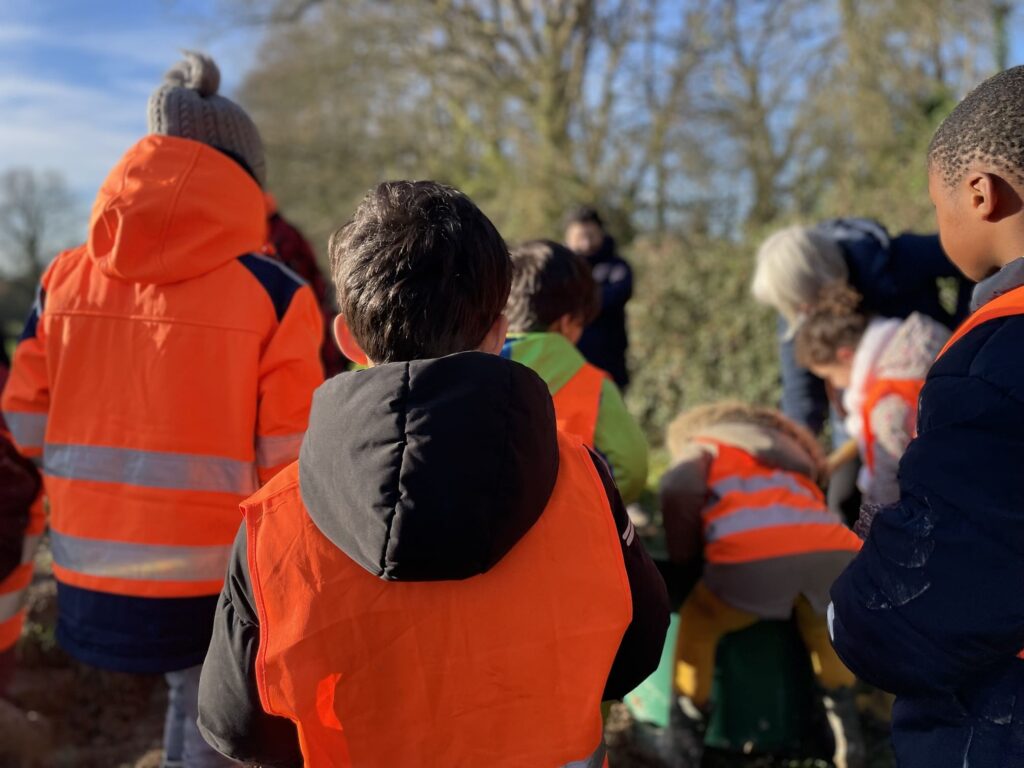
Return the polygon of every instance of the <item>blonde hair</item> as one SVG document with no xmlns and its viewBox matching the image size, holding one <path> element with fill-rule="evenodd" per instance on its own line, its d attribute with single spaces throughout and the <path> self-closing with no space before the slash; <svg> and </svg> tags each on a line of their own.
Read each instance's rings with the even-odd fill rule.
<svg viewBox="0 0 1024 768">
<path fill-rule="evenodd" d="M 809 306 L 815 302 L 826 286 L 839 282 L 846 282 L 849 276 L 848 269 L 839 245 L 832 239 L 813 229 L 800 226 L 792 226 L 776 232 L 763 242 L 756 255 L 755 273 L 752 284 L 752 293 L 757 301 L 775 308 L 787 322 L 787 338 L 791 338 L 798 328 Z"/>
</svg>

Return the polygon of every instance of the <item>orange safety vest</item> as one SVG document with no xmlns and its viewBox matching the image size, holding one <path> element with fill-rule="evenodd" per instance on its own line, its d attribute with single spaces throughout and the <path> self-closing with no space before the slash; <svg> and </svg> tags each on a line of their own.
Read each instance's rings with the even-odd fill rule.
<svg viewBox="0 0 1024 768">
<path fill-rule="evenodd" d="M 20 563 L 7 577 L 0 581 L 0 652 L 7 650 L 16 644 L 21 635 L 27 611 L 25 604 L 25 596 L 33 575 L 33 562 L 38 545 L 45 529 L 45 515 L 41 493 L 31 507 L 28 526 L 25 530 Z"/>
<path fill-rule="evenodd" d="M 584 363 L 574 375 L 552 396 L 558 429 L 580 437 L 588 447 L 594 447 L 594 438 L 598 419 L 602 387 L 605 381 L 610 378 L 604 371 L 588 363 Z"/>
<path fill-rule="evenodd" d="M 487 573 L 463 580 L 408 582 L 383 580 L 363 569 L 323 535 L 303 507 L 298 486 L 298 464 L 286 469 L 243 505 L 248 533 L 248 557 L 260 627 L 256 675 L 263 710 L 295 721 L 306 766 L 457 768 L 461 766 L 597 767 L 603 764 L 601 701 L 607 677 L 632 613 L 630 591 L 615 523 L 601 482 L 588 452 L 576 438 L 559 434 L 560 461 L 556 485 L 544 513 L 510 552 Z"/>
<path fill-rule="evenodd" d="M 811 480 L 797 473 L 767 468 L 745 451 L 730 445 L 716 443 L 718 454 L 711 464 L 708 480 L 712 501 L 704 510 L 702 520 L 706 559 L 709 563 L 724 564 L 741 563 L 820 551 L 860 551 L 861 540 L 828 509 L 822 492 Z"/>
<path fill-rule="evenodd" d="M 875 463 L 875 438 L 871 425 L 871 415 L 874 409 L 882 399 L 892 396 L 899 396 L 910 407 L 916 412 L 919 397 L 924 384 L 924 379 L 878 379 L 869 387 L 862 411 L 862 415 L 865 457 L 865 463 L 870 471 L 874 473 Z M 916 436 L 916 418 L 914 431 Z"/>
</svg>

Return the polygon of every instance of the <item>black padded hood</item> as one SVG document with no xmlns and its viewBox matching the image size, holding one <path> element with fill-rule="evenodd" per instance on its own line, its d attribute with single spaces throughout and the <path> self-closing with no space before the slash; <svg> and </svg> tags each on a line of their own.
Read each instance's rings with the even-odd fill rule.
<svg viewBox="0 0 1024 768">
<path fill-rule="evenodd" d="M 554 488 L 558 467 L 558 447 L 552 402 L 545 383 L 527 367 L 493 355 L 470 351 L 438 359 L 394 363 L 337 376 L 320 387 L 314 395 L 308 431 L 300 455 L 301 496 L 313 521 L 332 542 L 368 571 L 386 580 L 418 581 L 463 579 L 488 571 L 515 545 L 541 515 Z"/>
</svg>

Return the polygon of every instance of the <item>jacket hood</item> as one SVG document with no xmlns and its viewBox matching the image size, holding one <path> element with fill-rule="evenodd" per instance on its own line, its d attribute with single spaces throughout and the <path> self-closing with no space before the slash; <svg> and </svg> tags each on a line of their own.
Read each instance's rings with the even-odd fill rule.
<svg viewBox="0 0 1024 768">
<path fill-rule="evenodd" d="M 149 135 L 130 148 L 106 178 L 93 206 L 87 243 L 88 253 L 105 275 L 132 282 L 151 284 L 172 283 L 202 275 L 245 253 L 260 250 L 266 239 L 265 202 L 259 185 L 235 161 L 204 143 L 169 136 Z"/>
<path fill-rule="evenodd" d="M 301 495 L 312 521 L 338 547 L 368 571 L 386 580 L 421 581 L 463 579 L 488 571 L 520 540 L 542 513 L 555 486 L 559 455 L 553 406 L 545 383 L 526 367 L 493 355 L 468 352 L 437 359 L 393 363 L 335 376 L 316 391 L 299 463 Z"/>
</svg>

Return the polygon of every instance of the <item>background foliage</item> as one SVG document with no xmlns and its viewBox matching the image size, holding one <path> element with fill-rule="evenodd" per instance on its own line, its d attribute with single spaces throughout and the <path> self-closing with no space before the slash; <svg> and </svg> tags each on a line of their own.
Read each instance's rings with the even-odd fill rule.
<svg viewBox="0 0 1024 768">
<path fill-rule="evenodd" d="M 539 236 L 559 237 L 561 216 L 571 204 L 592 203 L 606 212 L 612 231 L 637 270 L 637 289 L 630 310 L 635 378 L 628 400 L 655 439 L 679 407 L 723 396 L 775 403 L 778 391 L 773 317 L 749 300 L 748 285 L 756 243 L 776 226 L 840 215 L 875 216 L 893 231 L 933 228 L 923 156 L 933 128 L 968 89 L 1005 64 L 1011 3 L 1004 0 L 221 0 L 211 12 L 211 25 L 250 25 L 262 38 L 259 55 L 237 96 L 258 122 L 268 147 L 270 184 L 285 213 L 307 232 L 322 257 L 329 234 L 344 222 L 365 191 L 384 177 L 438 178 L 464 189 L 492 217 L 510 241 Z M 41 263 L 60 245 L 60 178 L 11 170 L 0 184 L 0 260 L 3 321 L 23 312 Z M 38 237 L 25 239 L 12 224 L 28 195 L 45 214 L 35 219 Z"/>
</svg>

